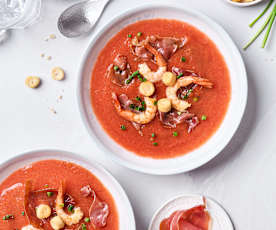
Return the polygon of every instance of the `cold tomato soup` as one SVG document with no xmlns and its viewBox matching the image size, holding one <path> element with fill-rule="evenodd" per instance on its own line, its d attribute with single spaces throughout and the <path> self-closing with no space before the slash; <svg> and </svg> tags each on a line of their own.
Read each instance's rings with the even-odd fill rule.
<svg viewBox="0 0 276 230">
<path fill-rule="evenodd" d="M 26 166 L 16 171 L 3 181 L 0 186 L 0 229 L 6 229 L 13 230 L 17 229 L 28 230 L 33 230 L 42 229 L 47 230 L 58 229 L 103 230 L 119 230 L 118 216 L 115 204 L 111 194 L 97 178 L 92 173 L 78 165 L 66 161 L 52 160 L 43 160 Z"/>
<path fill-rule="evenodd" d="M 129 25 L 116 34 L 102 49 L 94 65 L 91 78 L 91 85 L 90 89 L 92 106 L 98 120 L 108 135 L 126 149 L 144 157 L 157 158 L 172 158 L 188 153 L 202 145 L 216 132 L 223 120 L 226 113 L 231 96 L 231 86 L 228 68 L 222 55 L 214 43 L 203 33 L 196 28 L 186 23 L 180 21 L 163 19 L 155 19 L 142 21 Z"/>
</svg>

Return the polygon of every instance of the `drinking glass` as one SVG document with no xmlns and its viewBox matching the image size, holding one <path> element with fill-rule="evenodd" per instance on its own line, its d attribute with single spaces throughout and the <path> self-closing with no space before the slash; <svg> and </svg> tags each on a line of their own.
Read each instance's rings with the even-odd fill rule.
<svg viewBox="0 0 276 230">
<path fill-rule="evenodd" d="M 0 0 L 0 36 L 4 36 L 6 31 L 10 29 L 23 29 L 28 26 L 35 22 L 38 18 L 40 14 L 41 4 L 41 0 Z"/>
</svg>

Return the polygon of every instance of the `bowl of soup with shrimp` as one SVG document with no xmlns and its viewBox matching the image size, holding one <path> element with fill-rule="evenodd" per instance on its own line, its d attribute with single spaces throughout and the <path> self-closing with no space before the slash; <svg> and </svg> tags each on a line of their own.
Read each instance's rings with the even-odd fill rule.
<svg viewBox="0 0 276 230">
<path fill-rule="evenodd" d="M 239 52 L 226 32 L 218 25 L 207 17 L 197 12 L 185 9 L 181 6 L 176 7 L 154 4 L 131 10 L 119 16 L 103 28 L 92 41 L 84 56 L 79 75 L 78 96 L 82 118 L 89 132 L 102 150 L 118 162 L 126 166 L 140 171 L 157 174 L 171 174 L 191 170 L 207 162 L 219 153 L 228 143 L 238 127 L 245 108 L 247 97 L 247 84 L 245 68 Z"/>
<path fill-rule="evenodd" d="M 34 230 L 42 229 L 46 230 L 59 229 L 85 229 L 92 230 L 96 229 L 109 230 L 124 230 L 135 229 L 135 223 L 132 209 L 126 195 L 120 186 L 111 175 L 95 162 L 91 163 L 88 160 L 71 153 L 58 150 L 38 150 L 19 155 L 0 166 L 0 212 L 1 218 L 0 225 L 0 229 L 11 229 Z"/>
</svg>

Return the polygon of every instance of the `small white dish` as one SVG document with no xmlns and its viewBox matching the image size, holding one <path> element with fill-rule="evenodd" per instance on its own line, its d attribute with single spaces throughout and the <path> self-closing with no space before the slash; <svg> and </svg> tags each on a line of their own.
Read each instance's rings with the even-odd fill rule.
<svg viewBox="0 0 276 230">
<path fill-rule="evenodd" d="M 80 114 L 86 128 L 91 136 L 93 141 L 97 142 L 103 153 L 107 154 L 109 158 L 126 167 L 142 172 L 151 174 L 164 175 L 175 174 L 189 171 L 201 166 L 209 161 L 220 153 L 224 147 L 228 144 L 238 127 L 243 116 L 247 100 L 247 77 L 245 67 L 241 56 L 236 46 L 224 29 L 211 19 L 200 12 L 192 10 L 180 3 L 169 3 L 165 4 L 155 3 L 129 10 L 112 19 L 104 26 L 98 30 L 99 32 L 94 36 L 83 57 L 80 65 L 78 77 L 77 94 Z M 91 105 L 90 88 L 90 83 L 93 66 L 97 58 L 99 53 L 108 41 L 117 33 L 126 26 L 135 22 L 154 18 L 163 18 L 179 20 L 186 22 L 194 26 L 207 35 L 217 46 L 224 57 L 230 73 L 231 86 L 231 98 L 227 113 L 219 128 L 213 136 L 203 145 L 189 153 L 179 157 L 167 159 L 156 159 L 141 157 L 127 150 L 115 142 L 103 129 L 97 119 Z"/>
<path fill-rule="evenodd" d="M 174 212 L 180 210 L 185 210 L 190 209 L 196 206 L 203 204 L 203 196 L 199 195 L 183 195 L 174 198 L 168 201 L 154 214 L 149 226 L 148 230 L 160 230 L 160 225 L 163 220 L 168 217 Z M 206 207 L 212 219 L 211 228 L 213 230 L 234 230 L 234 228 L 230 218 L 226 212 L 217 202 L 212 199 L 205 197 L 206 203 Z"/>
<path fill-rule="evenodd" d="M 60 150 L 48 149 L 38 150 L 26 152 L 19 155 L 7 161 L 0 165 L 0 183 L 5 179 L 12 173 L 18 169 L 35 162 L 48 159 L 54 159 L 72 162 L 77 164 L 83 167 L 88 170 L 100 180 L 102 184 L 106 187 L 112 196 L 115 202 L 117 208 L 119 219 L 119 230 L 136 230 L 135 220 L 133 212 L 132 207 L 127 196 L 125 192 L 115 178 L 94 160 L 90 160 L 79 156 L 70 152 Z"/>
<path fill-rule="evenodd" d="M 229 0 L 224 0 L 231 4 L 235 6 L 243 7 L 252 6 L 257 4 L 263 1 L 265 0 L 257 0 L 250 2 L 246 2 L 242 3 L 236 2 Z"/>
</svg>

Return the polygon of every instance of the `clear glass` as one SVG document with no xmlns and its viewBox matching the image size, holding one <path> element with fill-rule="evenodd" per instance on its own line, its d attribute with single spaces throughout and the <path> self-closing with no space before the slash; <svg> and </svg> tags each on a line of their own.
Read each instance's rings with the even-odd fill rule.
<svg viewBox="0 0 276 230">
<path fill-rule="evenodd" d="M 23 29 L 28 26 L 35 22 L 39 17 L 41 8 L 41 0 L 0 0 L 0 30 L 4 31 L 10 29 Z"/>
</svg>

